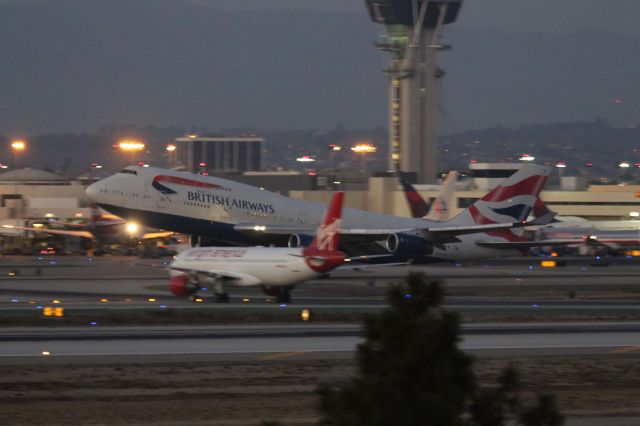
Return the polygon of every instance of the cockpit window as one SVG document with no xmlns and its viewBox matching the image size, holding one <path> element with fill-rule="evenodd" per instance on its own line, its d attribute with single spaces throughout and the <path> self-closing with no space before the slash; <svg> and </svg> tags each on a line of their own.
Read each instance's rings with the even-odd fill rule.
<svg viewBox="0 0 640 426">
<path fill-rule="evenodd" d="M 128 174 L 137 175 L 137 171 L 128 169 L 124 168 L 126 169 L 122 169 L 119 173 L 124 173 Z"/>
</svg>

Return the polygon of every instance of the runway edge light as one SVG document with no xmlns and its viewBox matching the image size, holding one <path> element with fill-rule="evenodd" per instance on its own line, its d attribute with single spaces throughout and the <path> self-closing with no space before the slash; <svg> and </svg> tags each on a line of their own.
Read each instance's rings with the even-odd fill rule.
<svg viewBox="0 0 640 426">
<path fill-rule="evenodd" d="M 305 322 L 310 321 L 311 319 L 311 311 L 308 309 L 302 309 L 300 316 L 301 320 Z"/>
</svg>

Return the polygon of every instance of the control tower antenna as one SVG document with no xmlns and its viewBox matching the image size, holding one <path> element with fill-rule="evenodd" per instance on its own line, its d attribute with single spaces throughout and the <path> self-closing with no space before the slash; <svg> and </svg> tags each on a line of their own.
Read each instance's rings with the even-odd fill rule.
<svg viewBox="0 0 640 426">
<path fill-rule="evenodd" d="M 456 21 L 463 0 L 365 0 L 371 19 L 375 22 L 386 26 L 387 34 L 381 37 L 375 44 L 378 49 L 390 52 L 390 65 L 385 71 L 390 80 L 390 111 L 389 134 L 390 170 L 417 173 L 418 183 L 434 183 L 437 172 L 437 155 L 436 123 L 438 108 L 438 79 L 444 76 L 444 71 L 437 66 L 437 52 L 451 48 L 441 43 L 440 38 L 444 25 Z"/>
</svg>

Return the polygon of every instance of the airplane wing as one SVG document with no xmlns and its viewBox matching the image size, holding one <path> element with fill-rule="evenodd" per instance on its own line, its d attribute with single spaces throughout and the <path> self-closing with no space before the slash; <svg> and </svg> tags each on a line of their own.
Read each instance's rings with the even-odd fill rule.
<svg viewBox="0 0 640 426">
<path fill-rule="evenodd" d="M 240 282 L 244 285 L 253 285 L 260 284 L 260 281 L 256 277 L 252 275 L 229 271 L 204 268 L 184 268 L 176 267 L 169 265 L 169 269 L 185 273 L 187 274 L 202 275 L 212 278 L 219 279 L 229 283 Z"/>
<path fill-rule="evenodd" d="M 48 223 L 60 226 L 68 227 L 73 228 L 79 228 L 84 229 L 88 227 L 88 225 L 80 223 L 67 222 L 57 221 L 51 221 Z"/>
<path fill-rule="evenodd" d="M 87 231 L 60 230 L 43 228 L 24 227 L 20 226 L 7 225 L 3 225 L 2 228 L 14 230 L 18 230 L 35 232 L 53 235 L 60 235 L 73 236 L 83 238 L 95 239 L 94 238 L 93 234 Z"/>
<path fill-rule="evenodd" d="M 165 231 L 160 231 L 158 232 L 153 232 L 142 234 L 144 235 L 140 238 L 144 240 L 151 239 L 163 238 L 170 237 L 176 235 L 176 233 L 175 232 Z"/>
<path fill-rule="evenodd" d="M 523 225 L 519 223 L 496 223 L 494 224 L 466 225 L 442 227 L 408 228 L 340 228 L 340 235 L 346 235 L 380 237 L 385 237 L 390 234 L 397 233 L 421 233 L 434 236 L 438 238 L 442 236 L 453 236 L 472 233 L 487 232 L 502 229 L 509 229 Z M 234 226 L 235 231 L 249 233 L 257 232 L 267 234 L 283 235 L 288 234 L 303 234 L 312 235 L 316 232 L 314 228 L 300 227 L 282 227 L 271 225 L 266 225 L 251 223 L 241 223 Z"/>
<path fill-rule="evenodd" d="M 546 240 L 517 241 L 485 242 L 476 242 L 477 246 L 497 249 L 513 249 L 528 248 L 549 246 L 572 245 L 581 245 L 586 243 L 585 239 L 550 239 Z"/>
</svg>

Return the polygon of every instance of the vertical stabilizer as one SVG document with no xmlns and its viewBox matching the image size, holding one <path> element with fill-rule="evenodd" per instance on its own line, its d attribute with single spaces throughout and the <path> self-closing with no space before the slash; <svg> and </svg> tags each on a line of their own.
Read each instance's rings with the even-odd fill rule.
<svg viewBox="0 0 640 426">
<path fill-rule="evenodd" d="M 522 168 L 505 180 L 499 185 L 449 222 L 453 225 L 491 224 L 498 223 L 520 223 L 524 222 L 532 210 L 545 183 L 550 173 L 549 167 L 532 164 L 524 164 Z"/>
<path fill-rule="evenodd" d="M 338 250 L 339 238 L 339 234 L 344 196 L 344 191 L 334 193 L 314 238 L 309 246 L 303 249 L 302 253 L 309 267 L 317 272 L 325 273 L 331 270 L 343 263 L 346 255 Z"/>
</svg>

